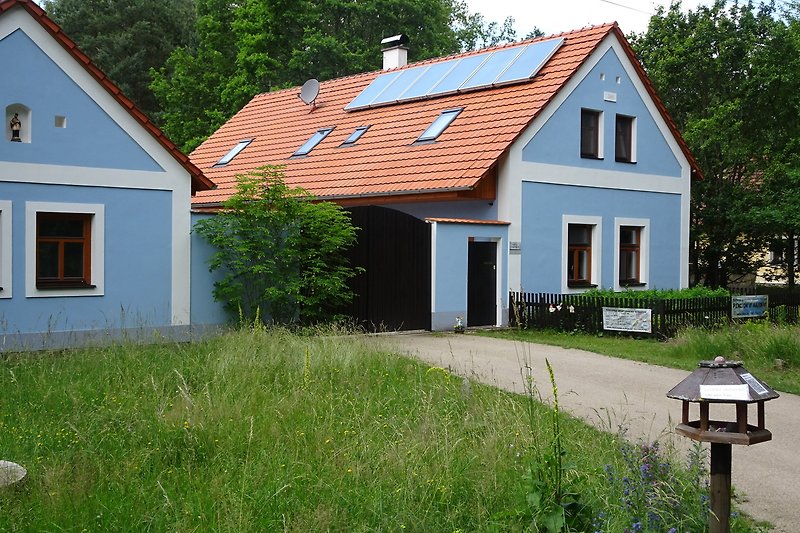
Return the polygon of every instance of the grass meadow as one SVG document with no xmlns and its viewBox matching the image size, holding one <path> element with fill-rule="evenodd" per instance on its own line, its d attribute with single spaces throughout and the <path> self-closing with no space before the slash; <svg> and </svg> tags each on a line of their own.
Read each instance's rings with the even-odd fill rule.
<svg viewBox="0 0 800 533">
<path fill-rule="evenodd" d="M 0 490 L 0 531 L 408 531 L 431 532 L 502 531 L 703 531 L 707 496 L 703 457 L 677 457 L 650 443 L 626 443 L 617 436 L 596 430 L 537 401 L 535 388 L 527 396 L 507 393 L 397 355 L 378 352 L 365 336 L 297 335 L 282 330 L 243 330 L 195 344 L 131 345 L 53 353 L 0 355 L 0 458 L 25 465 L 30 475 L 20 486 Z M 754 531 L 737 518 L 734 531 Z"/>
</svg>

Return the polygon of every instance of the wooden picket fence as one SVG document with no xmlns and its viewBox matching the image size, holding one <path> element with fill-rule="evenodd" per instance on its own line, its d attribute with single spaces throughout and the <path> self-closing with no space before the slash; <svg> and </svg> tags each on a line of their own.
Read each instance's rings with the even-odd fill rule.
<svg viewBox="0 0 800 533">
<path fill-rule="evenodd" d="M 509 323 L 512 327 L 547 329 L 571 332 L 576 331 L 591 333 L 603 332 L 603 308 L 651 309 L 651 333 L 637 332 L 636 336 L 650 336 L 658 338 L 667 338 L 675 336 L 679 330 L 689 327 L 716 327 L 731 323 L 731 297 L 708 297 L 677 299 L 656 299 L 590 296 L 574 294 L 528 293 L 510 292 Z M 795 294 L 769 296 L 768 319 L 777 323 L 797 324 L 800 307 L 800 295 Z"/>
</svg>

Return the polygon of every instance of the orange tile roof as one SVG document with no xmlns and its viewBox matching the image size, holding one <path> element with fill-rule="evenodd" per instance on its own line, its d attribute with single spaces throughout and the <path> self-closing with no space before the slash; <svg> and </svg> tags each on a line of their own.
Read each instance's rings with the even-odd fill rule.
<svg viewBox="0 0 800 533">
<path fill-rule="evenodd" d="M 218 186 L 214 190 L 199 192 L 192 201 L 195 206 L 214 205 L 226 200 L 235 190 L 236 176 L 264 165 L 285 165 L 286 184 L 305 188 L 319 198 L 346 202 L 371 197 L 376 203 L 428 197 L 438 199 L 464 197 L 477 190 L 479 180 L 493 173 L 495 163 L 608 35 L 613 34 L 630 48 L 616 24 L 608 24 L 505 46 L 519 46 L 533 41 L 563 37 L 565 42 L 532 79 L 521 83 L 347 112 L 343 108 L 384 71 L 378 71 L 322 82 L 315 109 L 300 101 L 298 88 L 259 94 L 191 154 L 190 158 Z M 416 145 L 411 144 L 443 110 L 458 107 L 465 109 L 434 143 Z M 318 130 L 327 127 L 336 127 L 308 156 L 291 159 L 292 154 Z M 253 139 L 252 143 L 224 167 L 212 166 L 240 140 Z M 343 148 L 338 146 L 360 126 L 371 126 L 354 146 Z M 486 52 L 482 50 L 412 64 L 405 68 Z M 672 122 L 668 121 L 676 136 L 680 138 Z"/>
<path fill-rule="evenodd" d="M 31 0 L 0 0 L 0 15 L 17 6 L 24 8 L 81 66 L 108 92 L 121 104 L 136 121 L 140 124 L 187 170 L 191 177 L 193 194 L 197 191 L 210 189 L 214 187 L 214 183 L 204 175 L 202 171 L 190 161 L 189 157 L 182 153 L 146 115 L 139 110 L 131 100 L 124 96 L 119 88 L 95 65 L 91 61 L 87 55 L 80 51 L 74 41 L 67 37 L 61 28 L 47 16 L 44 10 Z"/>
</svg>

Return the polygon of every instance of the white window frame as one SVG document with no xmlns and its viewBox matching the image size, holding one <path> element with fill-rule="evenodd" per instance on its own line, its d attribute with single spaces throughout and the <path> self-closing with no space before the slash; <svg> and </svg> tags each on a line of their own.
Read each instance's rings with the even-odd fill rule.
<svg viewBox="0 0 800 533">
<path fill-rule="evenodd" d="M 605 116 L 605 112 L 598 109 L 582 107 L 580 111 L 582 116 L 584 110 L 598 114 L 597 139 L 598 148 L 596 157 L 583 155 L 581 147 L 582 148 L 583 123 L 581 118 L 579 122 L 579 156 L 583 159 L 594 160 L 592 159 L 600 160 L 604 159 L 604 148 L 605 144 L 604 137 L 605 128 L 604 124 Z"/>
<path fill-rule="evenodd" d="M 12 227 L 12 202 L 7 200 L 0 200 L 0 287 L 2 287 L 2 291 L 0 291 L 0 299 L 7 299 L 12 297 L 12 284 L 13 280 L 12 271 L 12 240 L 13 236 Z"/>
<path fill-rule="evenodd" d="M 650 219 L 636 218 L 614 218 L 614 236 L 615 240 L 614 247 L 615 252 L 614 257 L 614 291 L 633 290 L 647 290 L 649 286 L 650 241 Z M 619 282 L 620 263 L 619 265 L 620 239 L 620 229 L 624 226 L 640 227 L 639 281 L 644 285 L 633 287 L 622 287 Z"/>
<path fill-rule="evenodd" d="M 104 292 L 104 242 L 104 204 L 94 204 L 40 202 L 26 202 L 25 227 L 26 281 L 26 297 L 47 297 L 102 296 Z M 48 213 L 68 213 L 93 215 L 91 223 L 91 283 L 93 287 L 89 288 L 65 289 L 53 289 L 39 290 L 36 285 L 36 220 L 39 212 Z"/>
<path fill-rule="evenodd" d="M 614 139 L 615 145 L 614 149 L 615 161 L 616 161 L 616 143 L 617 139 L 616 130 L 616 122 L 618 117 L 623 117 L 631 119 L 630 160 L 628 161 L 617 161 L 622 163 L 629 164 L 637 162 L 637 131 L 638 119 L 636 116 L 621 114 L 615 114 L 615 126 Z"/>
<path fill-rule="evenodd" d="M 602 260 L 602 216 L 566 215 L 565 213 L 562 217 L 562 241 L 561 289 L 562 293 L 580 293 L 585 292 L 589 288 L 581 287 L 568 287 L 568 281 L 567 272 L 569 249 L 568 239 L 569 241 L 568 230 L 570 224 L 588 225 L 592 226 L 591 247 L 591 267 L 590 283 L 601 288 Z"/>
</svg>

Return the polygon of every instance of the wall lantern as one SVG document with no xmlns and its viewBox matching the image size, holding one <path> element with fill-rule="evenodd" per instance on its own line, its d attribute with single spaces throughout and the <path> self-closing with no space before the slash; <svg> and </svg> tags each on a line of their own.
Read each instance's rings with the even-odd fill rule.
<svg viewBox="0 0 800 533">
<path fill-rule="evenodd" d="M 771 440 L 772 434 L 765 426 L 764 403 L 780 395 L 749 373 L 739 361 L 727 361 L 720 356 L 711 361 L 701 361 L 696 370 L 667 393 L 667 397 L 682 400 L 682 422 L 676 426 L 676 432 L 694 440 L 711 443 L 710 490 L 711 512 L 709 516 L 709 529 L 711 533 L 729 533 L 731 472 L 731 444 L 750 445 Z M 728 405 L 735 407 L 735 421 L 710 420 L 710 404 L 715 404 L 715 411 Z M 757 418 L 755 424 L 748 423 L 748 406 L 754 402 L 757 406 Z M 699 403 L 699 420 L 690 420 L 690 403 Z"/>
</svg>

